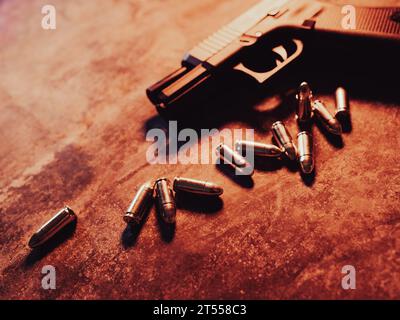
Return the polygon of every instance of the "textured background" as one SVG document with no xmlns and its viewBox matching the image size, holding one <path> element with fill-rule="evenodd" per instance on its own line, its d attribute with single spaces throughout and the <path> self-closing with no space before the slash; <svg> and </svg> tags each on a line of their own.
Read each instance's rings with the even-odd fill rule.
<svg viewBox="0 0 400 320">
<path fill-rule="evenodd" d="M 178 67 L 182 53 L 255 2 L 236 0 L 177 1 L 135 0 L 52 1 L 58 11 L 56 31 L 42 31 L 40 9 L 47 1 L 34 0 L 4 1 L 0 2 L 0 181 L 0 299 L 103 299 L 270 298 L 274 299 L 289 298 L 399 298 L 400 286 L 400 203 L 399 134 L 400 118 L 398 97 L 389 97 L 387 92 L 398 89 L 398 84 L 375 81 L 375 86 L 388 89 L 371 96 L 374 85 L 354 96 L 352 102 L 352 131 L 344 135 L 342 143 L 328 139 L 318 128 L 314 128 L 317 159 L 315 180 L 303 180 L 295 167 L 277 162 L 258 164 L 253 180 L 247 183 L 237 183 L 213 165 L 148 165 L 145 154 L 150 142 L 145 141 L 146 130 L 166 125 L 144 95 L 145 88 Z M 160 226 L 153 209 L 141 231 L 126 229 L 122 216 L 138 186 L 146 180 L 164 175 L 170 177 L 181 175 L 215 181 L 225 187 L 222 203 L 181 199 L 175 232 L 170 234 Z M 297 130 L 292 112 L 268 111 L 272 102 L 268 99 L 257 105 L 257 112 L 227 121 L 216 128 L 255 128 L 257 140 L 271 140 L 270 124 L 277 119 L 285 120 L 293 133 Z M 41 250 L 31 252 L 26 244 L 33 232 L 65 204 L 72 206 L 79 218 L 76 229 L 71 228 Z M 41 268 L 49 263 L 57 268 L 57 289 L 52 291 L 41 290 Z M 341 290 L 341 268 L 348 263 L 357 268 L 357 290 Z M 318 80 L 330 79 L 326 91 L 331 94 L 340 79 L 324 73 Z M 400 1 L 386 1 L 387 5 L 398 5 Z M 332 103 L 332 95 L 323 96 L 327 102 Z M 352 83 L 365 81 L 356 77 Z"/>
</svg>

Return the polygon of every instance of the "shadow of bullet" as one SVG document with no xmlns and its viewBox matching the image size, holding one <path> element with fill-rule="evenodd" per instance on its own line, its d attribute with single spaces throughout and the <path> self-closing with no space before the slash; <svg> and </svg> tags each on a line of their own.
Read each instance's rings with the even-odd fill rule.
<svg viewBox="0 0 400 320">
<path fill-rule="evenodd" d="M 180 192 L 176 194 L 176 200 L 178 208 L 188 210 L 197 213 L 214 214 L 221 210 L 223 206 L 223 202 L 221 198 L 217 196 L 210 196 L 194 194 L 189 193 L 185 192 Z"/>
<path fill-rule="evenodd" d="M 316 169 L 314 167 L 314 169 L 310 174 L 306 174 L 301 171 L 300 172 L 301 178 L 303 182 L 306 186 L 311 187 L 315 182 L 316 173 Z"/>
<path fill-rule="evenodd" d="M 56 234 L 52 237 L 46 242 L 40 246 L 31 250 L 31 251 L 26 257 L 23 262 L 23 267 L 28 268 L 32 267 L 34 264 L 42 259 L 63 243 L 65 242 L 73 236 L 75 232 L 77 224 L 77 219 L 70 223 L 62 229 Z"/>
<path fill-rule="evenodd" d="M 122 233 L 121 236 L 121 242 L 124 249 L 127 249 L 135 245 L 144 225 L 147 221 L 149 217 L 150 209 L 145 213 L 145 214 L 143 218 L 139 224 L 130 223 L 126 225 L 126 227 Z"/>
<path fill-rule="evenodd" d="M 216 164 L 217 169 L 223 174 L 242 187 L 248 189 L 250 189 L 254 187 L 254 182 L 252 178 L 250 176 L 246 175 L 236 175 L 235 170 L 235 169 L 230 166 L 230 165 L 222 163 L 218 164 Z"/>
<path fill-rule="evenodd" d="M 340 149 L 344 147 L 344 143 L 343 139 L 341 135 L 336 135 L 329 132 L 320 122 L 321 121 L 315 121 L 316 126 L 320 132 L 324 135 L 327 141 L 333 146 L 338 149 Z"/>
<path fill-rule="evenodd" d="M 287 154 L 283 154 L 280 158 L 277 159 L 281 161 L 282 166 L 286 167 L 290 172 L 297 172 L 299 168 L 298 166 L 298 162 L 294 160 L 289 159 L 286 155 Z M 272 136 L 271 140 L 272 144 L 279 145 L 274 136 Z M 294 142 L 292 143 L 296 145 L 297 148 L 297 141 L 295 140 L 292 140 Z M 293 139 L 293 137 L 291 138 Z"/>
<path fill-rule="evenodd" d="M 350 114 L 340 113 L 336 115 L 337 120 L 341 123 L 343 133 L 350 133 L 352 130 L 352 122 Z"/>
<path fill-rule="evenodd" d="M 176 229 L 176 223 L 166 223 L 161 217 L 161 215 L 158 208 L 157 207 L 157 212 L 156 217 L 157 215 L 157 220 L 158 228 L 160 232 L 162 240 L 167 243 L 173 242 L 172 241 L 175 235 Z"/>
</svg>

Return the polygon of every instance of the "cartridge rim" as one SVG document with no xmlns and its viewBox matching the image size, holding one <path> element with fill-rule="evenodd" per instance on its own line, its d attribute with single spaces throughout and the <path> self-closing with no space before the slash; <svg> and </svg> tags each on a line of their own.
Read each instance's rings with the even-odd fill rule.
<svg viewBox="0 0 400 320">
<path fill-rule="evenodd" d="M 272 124 L 272 128 L 273 128 L 279 125 L 283 125 L 283 122 L 281 121 L 277 121 Z"/>
<path fill-rule="evenodd" d="M 176 190 L 175 191 L 176 188 L 176 184 L 178 180 L 178 183 L 181 178 L 182 177 L 180 177 L 175 177 L 173 180 L 172 187 L 175 192 Z"/>
<path fill-rule="evenodd" d="M 347 91 L 344 87 L 340 86 L 336 89 L 335 93 L 336 111 L 335 116 L 338 115 L 349 115 L 349 111 L 350 107 Z"/>
<path fill-rule="evenodd" d="M 139 223 L 138 218 L 136 217 L 131 213 L 126 213 L 123 218 L 124 221 L 128 224 L 135 223 Z"/>
<path fill-rule="evenodd" d="M 306 131 L 302 131 L 298 133 L 297 136 L 298 137 L 302 135 L 307 135 L 312 137 L 311 133 L 310 133 Z"/>
</svg>

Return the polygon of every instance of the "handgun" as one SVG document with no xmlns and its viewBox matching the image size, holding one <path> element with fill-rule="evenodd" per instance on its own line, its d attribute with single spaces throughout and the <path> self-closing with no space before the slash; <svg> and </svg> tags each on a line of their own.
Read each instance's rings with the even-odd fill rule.
<svg viewBox="0 0 400 320">
<path fill-rule="evenodd" d="M 399 47 L 400 41 L 400 7 L 354 7 L 354 25 L 344 25 L 345 11 L 343 6 L 315 1 L 303 0 L 263 0 L 227 25 L 221 28 L 184 55 L 180 68 L 148 88 L 146 92 L 149 99 L 158 109 L 165 110 L 178 103 L 194 96 L 202 88 L 209 86 L 212 80 L 229 70 L 234 70 L 246 73 L 260 83 L 265 83 L 269 79 L 301 56 L 305 45 L 325 38 L 334 41 L 349 41 L 353 44 L 372 41 L 392 43 L 394 47 Z M 249 67 L 248 61 L 254 58 L 254 52 L 267 47 L 274 55 L 274 66 L 267 71 Z"/>
</svg>

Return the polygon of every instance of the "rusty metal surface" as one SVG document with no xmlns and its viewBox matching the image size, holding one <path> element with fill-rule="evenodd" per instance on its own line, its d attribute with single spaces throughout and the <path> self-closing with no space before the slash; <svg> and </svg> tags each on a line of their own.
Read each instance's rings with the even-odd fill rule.
<svg viewBox="0 0 400 320">
<path fill-rule="evenodd" d="M 400 116 L 398 102 L 358 98 L 352 100 L 352 131 L 344 136 L 343 145 L 329 140 L 315 127 L 317 175 L 312 183 L 304 181 L 296 170 L 274 161 L 258 165 L 252 183 L 238 184 L 212 165 L 148 165 L 145 155 L 150 142 L 145 141 L 146 130 L 164 124 L 144 94 L 146 87 L 176 68 L 182 53 L 255 2 L 206 0 L 202 1 L 53 1 L 58 13 L 57 31 L 42 31 L 40 9 L 45 1 L 0 1 L 0 252 L 0 299 L 7 299 L 177 299 L 230 298 L 234 299 L 339 298 L 399 298 L 400 286 L 400 210 L 400 173 L 398 156 Z M 213 181 L 224 186 L 223 200 L 209 203 L 182 199 L 178 209 L 176 230 L 163 230 L 153 209 L 147 222 L 140 231 L 127 229 L 122 217 L 137 188 L 148 179 L 175 175 Z M 76 228 L 67 231 L 42 250 L 31 252 L 27 245 L 30 236 L 47 219 L 66 204 L 71 206 L 79 218 Z M 357 271 L 357 290 L 341 289 L 341 267 L 347 264 L 354 265 Z M 57 269 L 57 290 L 41 289 L 41 268 L 49 263 Z M 258 118 L 266 129 L 274 120 L 285 120 L 291 132 L 296 130 L 294 113 L 277 116 Z M 238 119 L 224 124 L 226 128 L 256 127 Z M 272 134 L 267 130 L 256 130 L 256 139 L 269 142 Z M 324 99 L 332 103 L 333 92 Z"/>
</svg>

